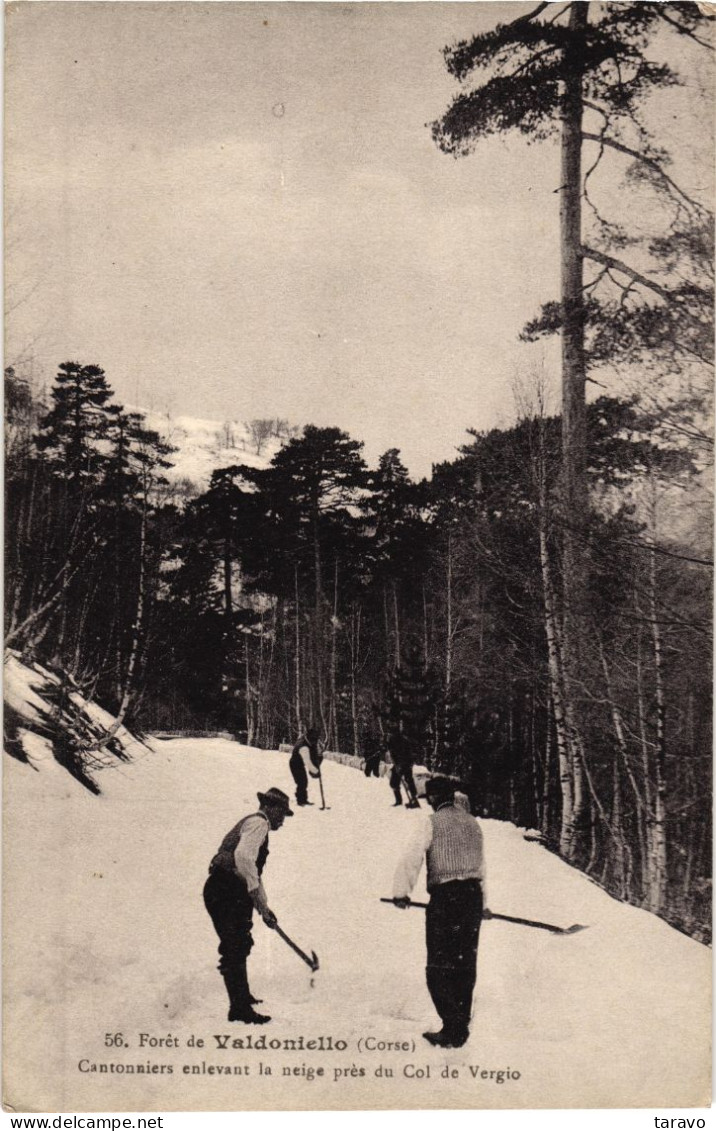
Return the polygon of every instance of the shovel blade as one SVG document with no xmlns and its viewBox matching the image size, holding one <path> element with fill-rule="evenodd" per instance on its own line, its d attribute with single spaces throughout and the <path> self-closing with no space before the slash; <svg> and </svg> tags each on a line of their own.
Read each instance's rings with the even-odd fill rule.
<svg viewBox="0 0 716 1131">
<path fill-rule="evenodd" d="M 315 973 L 319 968 L 319 962 L 315 951 L 311 951 L 311 959 L 309 963 L 311 970 Z"/>
</svg>

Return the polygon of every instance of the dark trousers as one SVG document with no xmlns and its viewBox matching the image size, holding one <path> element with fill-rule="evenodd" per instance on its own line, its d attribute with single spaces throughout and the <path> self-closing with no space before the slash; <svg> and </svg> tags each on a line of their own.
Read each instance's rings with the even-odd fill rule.
<svg viewBox="0 0 716 1131">
<path fill-rule="evenodd" d="M 205 905 L 219 938 L 219 970 L 224 974 L 233 970 L 245 968 L 247 957 L 253 946 L 252 929 L 253 905 L 244 882 L 237 876 L 223 869 L 217 869 L 207 878 L 203 893 Z"/>
<path fill-rule="evenodd" d="M 417 789 L 414 780 L 412 766 L 409 762 L 400 766 L 400 770 L 402 777 L 409 794 L 411 801 L 415 801 L 417 798 Z"/>
<path fill-rule="evenodd" d="M 446 1033 L 462 1038 L 468 1034 L 476 972 L 477 953 L 483 905 L 482 890 L 478 880 L 457 880 L 438 885 L 432 890 L 426 914 L 427 986 Z"/>
<path fill-rule="evenodd" d="M 223 869 L 217 869 L 209 875 L 204 887 L 203 895 L 205 905 L 219 938 L 219 969 L 224 979 L 230 1002 L 229 1020 L 245 1019 L 246 1012 L 250 1010 L 253 999 L 248 985 L 247 958 L 253 946 L 252 929 L 253 906 L 245 884 L 238 876 Z"/>
<path fill-rule="evenodd" d="M 300 754 L 293 754 L 289 761 L 289 767 L 296 784 L 296 801 L 298 805 L 305 805 L 307 801 L 308 776 L 306 770 L 304 760 Z"/>
<path fill-rule="evenodd" d="M 410 763 L 394 763 L 390 778 L 390 785 L 395 795 L 397 801 L 402 799 L 400 790 L 401 780 L 404 784 L 411 802 L 417 800 L 417 791 L 413 777 L 412 766 Z"/>
<path fill-rule="evenodd" d="M 366 777 L 373 776 L 380 777 L 380 754 L 372 756 L 366 757 L 364 765 L 364 773 Z"/>
</svg>

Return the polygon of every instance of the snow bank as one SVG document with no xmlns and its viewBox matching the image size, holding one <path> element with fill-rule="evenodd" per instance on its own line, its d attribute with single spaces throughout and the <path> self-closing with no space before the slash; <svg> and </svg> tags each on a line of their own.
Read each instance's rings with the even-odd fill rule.
<svg viewBox="0 0 716 1131">
<path fill-rule="evenodd" d="M 117 759 L 126 760 L 142 745 L 107 712 L 98 705 L 86 700 L 68 677 L 64 679 L 38 664 L 24 664 L 16 652 L 9 650 L 5 653 L 3 678 L 5 710 L 4 727 L 6 751 L 18 760 L 46 773 L 51 773 L 62 781 L 69 775 L 92 792 L 99 792 L 98 778 L 103 768 Z"/>
</svg>

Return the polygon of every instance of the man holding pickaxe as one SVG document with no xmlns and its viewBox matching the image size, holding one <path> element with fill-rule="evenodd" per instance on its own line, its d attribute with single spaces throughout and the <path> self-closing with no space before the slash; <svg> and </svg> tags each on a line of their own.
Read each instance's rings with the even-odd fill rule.
<svg viewBox="0 0 716 1131">
<path fill-rule="evenodd" d="M 224 979 L 230 1003 L 228 1020 L 257 1024 L 267 1023 L 271 1017 L 256 1012 L 252 1007 L 259 1002 L 250 993 L 247 972 L 247 958 L 253 946 L 252 929 L 253 911 L 257 910 L 268 927 L 278 930 L 276 917 L 269 907 L 261 878 L 269 850 L 269 831 L 279 830 L 287 816 L 293 816 L 287 795 L 280 789 L 272 787 L 265 793 L 257 793 L 260 805 L 258 811 L 243 818 L 225 836 L 217 853 L 212 859 L 204 889 L 204 901 L 220 940 L 219 951 L 220 956 L 219 969 Z"/>
<path fill-rule="evenodd" d="M 430 1043 L 442 1047 L 461 1047 L 467 1042 L 476 973 L 477 951 L 481 919 L 490 915 L 483 908 L 484 865 L 482 834 L 475 819 L 464 808 L 455 805 L 455 786 L 448 778 L 435 777 L 428 780 L 425 787 L 426 798 L 433 811 L 426 825 L 419 830 L 399 864 L 395 874 L 393 903 L 403 909 L 410 905 L 410 897 L 425 857 L 427 868 L 427 886 L 430 897 L 426 912 L 427 986 L 442 1023 L 442 1030 L 422 1034 Z"/>
</svg>

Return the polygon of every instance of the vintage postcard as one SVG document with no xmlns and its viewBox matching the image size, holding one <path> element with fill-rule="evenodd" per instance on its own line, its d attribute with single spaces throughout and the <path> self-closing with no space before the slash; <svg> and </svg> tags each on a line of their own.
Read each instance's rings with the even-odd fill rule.
<svg viewBox="0 0 716 1131">
<path fill-rule="evenodd" d="M 684 3 L 20 2 L 5 5 L 5 737 L 3 771 L 3 1104 L 6 1113 L 708 1108 L 711 1070 L 711 736 L 713 271 L 713 5 Z"/>
</svg>

